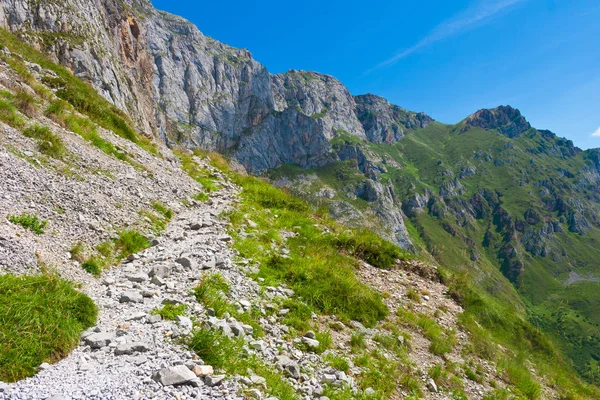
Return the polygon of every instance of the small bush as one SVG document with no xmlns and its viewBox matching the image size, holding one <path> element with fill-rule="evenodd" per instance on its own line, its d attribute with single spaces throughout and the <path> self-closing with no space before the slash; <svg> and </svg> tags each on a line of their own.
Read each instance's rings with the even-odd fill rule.
<svg viewBox="0 0 600 400">
<path fill-rule="evenodd" d="M 81 332 L 96 323 L 97 309 L 92 300 L 85 295 L 74 290 L 70 283 L 54 276 L 46 275 L 20 277 L 12 275 L 1 275 L 0 280 L 0 340 L 0 381 L 13 382 L 35 374 L 38 366 L 44 362 L 54 362 L 67 355 L 79 342 Z"/>
<path fill-rule="evenodd" d="M 163 305 L 162 309 L 156 309 L 152 311 L 152 315 L 160 315 L 163 319 L 170 320 L 175 320 L 179 316 L 183 316 L 187 309 L 187 304 L 172 304 L 168 303 Z"/>
<path fill-rule="evenodd" d="M 44 229 L 47 225 L 47 221 L 39 219 L 37 215 L 33 215 L 25 213 L 20 214 L 19 216 L 11 215 L 8 216 L 8 220 L 13 223 L 21 226 L 39 235 L 44 233 Z"/>
<path fill-rule="evenodd" d="M 49 127 L 38 125 L 33 125 L 24 130 L 23 134 L 28 137 L 36 139 L 38 143 L 38 150 L 45 155 L 55 158 L 61 158 L 65 152 L 65 148 L 63 142 L 60 137 L 59 137 L 51 131 Z"/>
</svg>

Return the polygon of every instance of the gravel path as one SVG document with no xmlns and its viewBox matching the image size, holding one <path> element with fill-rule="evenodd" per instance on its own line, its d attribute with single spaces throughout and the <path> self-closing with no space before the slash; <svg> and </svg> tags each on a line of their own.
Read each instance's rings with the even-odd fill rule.
<svg viewBox="0 0 600 400">
<path fill-rule="evenodd" d="M 149 313 L 166 301 L 187 303 L 191 316 L 200 317 L 204 310 L 193 298 L 190 289 L 198 283 L 201 267 L 217 263 L 224 267 L 232 266 L 232 251 L 227 245 L 226 225 L 216 217 L 230 205 L 235 194 L 230 186 L 215 196 L 212 201 L 182 212 L 169 226 L 157 245 L 135 256 L 135 260 L 111 269 L 99 279 L 90 281 L 84 289 L 100 307 L 98 325 L 85 334 L 81 344 L 66 358 L 54 365 L 47 366 L 35 376 L 4 388 L 0 395 L 0 399 L 86 399 L 215 398 L 234 399 L 240 385 L 228 381 L 216 387 L 205 386 L 202 381 L 176 389 L 171 386 L 163 386 L 151 379 L 152 374 L 161 368 L 194 362 L 193 355 L 172 338 L 183 334 L 191 328 L 191 321 L 188 317 L 179 322 L 158 320 Z M 191 230 L 189 224 L 196 224 L 202 228 Z M 155 278 L 149 278 L 153 271 Z"/>
</svg>

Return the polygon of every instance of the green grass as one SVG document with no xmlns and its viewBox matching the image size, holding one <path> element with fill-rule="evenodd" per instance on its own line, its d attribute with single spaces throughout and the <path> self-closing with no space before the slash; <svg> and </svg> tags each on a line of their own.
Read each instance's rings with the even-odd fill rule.
<svg viewBox="0 0 600 400">
<path fill-rule="evenodd" d="M 145 167 L 130 157 L 125 151 L 121 150 L 115 145 L 109 141 L 101 137 L 98 132 L 97 125 L 92 122 L 88 117 L 81 117 L 69 111 L 71 106 L 63 100 L 58 100 L 50 103 L 45 112 L 47 116 L 65 128 L 77 134 L 94 146 L 106 154 L 128 163 L 138 170 L 144 170 Z"/>
<path fill-rule="evenodd" d="M 0 120 L 12 127 L 18 129 L 24 128 L 25 123 L 21 117 L 17 113 L 15 106 L 8 101 L 4 100 L 0 100 Z"/>
<path fill-rule="evenodd" d="M 350 364 L 346 358 L 340 355 L 332 353 L 329 353 L 322 358 L 327 364 L 336 369 L 344 372 L 348 372 L 350 368 Z"/>
<path fill-rule="evenodd" d="M 115 264 L 133 254 L 141 251 L 151 246 L 149 240 L 142 234 L 132 229 L 126 229 L 119 232 L 117 237 L 110 241 L 106 241 L 101 243 L 96 246 L 97 253 L 89 256 L 82 264 L 82 268 L 88 272 L 97 276 L 106 268 Z"/>
<path fill-rule="evenodd" d="M 246 376 L 251 373 L 262 377 L 266 379 L 266 391 L 267 395 L 276 397 L 280 400 L 293 400 L 301 398 L 296 395 L 294 388 L 275 370 L 264 363 L 256 356 L 244 354 L 243 347 L 244 342 L 240 340 L 231 339 L 217 331 L 204 328 L 196 328 L 193 332 L 188 344 L 189 346 L 206 364 L 211 365 L 215 368 L 224 370 L 228 374 L 237 374 Z"/>
<path fill-rule="evenodd" d="M 411 300 L 416 303 L 420 303 L 421 301 L 421 297 L 419 293 L 414 289 L 411 288 L 406 291 L 406 296 Z"/>
<path fill-rule="evenodd" d="M 424 314 L 417 314 L 409 310 L 399 308 L 396 314 L 400 322 L 415 329 L 420 329 L 425 337 L 430 341 L 429 351 L 433 354 L 441 356 L 450 352 L 451 352 L 456 344 L 456 338 L 454 332 L 449 330 L 444 329 L 433 319 Z"/>
<path fill-rule="evenodd" d="M 315 349 L 314 350 L 315 353 L 320 354 L 329 349 L 332 347 L 332 338 L 330 332 L 325 331 L 327 332 L 316 332 L 316 338 L 319 342 L 319 346 Z"/>
<path fill-rule="evenodd" d="M 256 337 L 260 337 L 264 335 L 264 331 L 261 325 L 258 321 L 260 317 L 259 309 L 253 308 L 251 310 L 240 313 L 236 307 L 228 300 L 227 295 L 229 294 L 230 286 L 229 282 L 224 279 L 223 276 L 217 273 L 212 273 L 203 276 L 198 284 L 194 289 L 194 294 L 198 302 L 203 303 L 206 308 L 210 308 L 214 310 L 217 317 L 222 318 L 227 313 L 242 323 L 252 326 L 253 330 L 252 336 Z"/>
<path fill-rule="evenodd" d="M 201 192 L 198 193 L 193 195 L 192 197 L 193 199 L 201 202 L 205 202 L 209 200 L 210 198 L 210 197 L 207 193 Z"/>
<path fill-rule="evenodd" d="M 162 308 L 153 310 L 151 313 L 153 315 L 160 315 L 163 319 L 168 320 L 176 320 L 177 316 L 184 316 L 187 309 L 187 304 L 172 304 L 168 303 L 164 304 Z"/>
<path fill-rule="evenodd" d="M 38 112 L 38 109 L 36 104 L 36 100 L 34 96 L 22 90 L 17 90 L 15 94 L 12 102 L 19 111 L 28 117 L 32 118 L 36 116 Z"/>
<path fill-rule="evenodd" d="M 101 273 L 103 268 L 103 264 L 102 261 L 95 257 L 91 257 L 83 262 L 82 264 L 82 268 L 87 272 L 95 276 L 99 276 Z"/>
<path fill-rule="evenodd" d="M 170 221 L 173 216 L 173 211 L 167 207 L 167 206 L 162 203 L 158 201 L 153 201 L 152 203 L 152 207 L 163 216 L 165 220 Z"/>
<path fill-rule="evenodd" d="M 356 257 L 363 257 L 372 260 L 380 260 L 379 267 L 387 267 L 390 259 L 401 253 L 395 249 L 390 250 L 389 244 L 381 239 L 367 245 L 367 234 L 357 233 L 341 228 L 310 208 L 307 203 L 284 192 L 259 179 L 235 174 L 232 180 L 243 188 L 241 206 L 229 216 L 234 228 L 239 227 L 246 223 L 246 215 L 252 215 L 252 220 L 258 224 L 259 235 L 239 239 L 235 231 L 230 232 L 236 238 L 235 245 L 242 256 L 256 260 L 260 266 L 259 276 L 269 284 L 284 282 L 289 285 L 304 302 L 322 313 L 334 314 L 343 320 L 356 320 L 371 326 L 387 315 L 387 309 L 378 293 L 360 282 L 354 271 L 357 265 Z M 292 231 L 298 234 L 285 244 L 291 253 L 287 257 L 265 250 L 275 244 L 283 247 L 279 233 L 282 229 Z M 322 231 L 325 226 L 329 229 L 329 234 Z"/>
<path fill-rule="evenodd" d="M 536 400 L 541 398 L 542 392 L 540 384 L 536 381 L 529 370 L 523 365 L 524 359 L 521 358 L 510 360 L 503 360 L 499 366 L 503 371 L 509 380 L 523 396 L 525 398 L 529 400 Z"/>
<path fill-rule="evenodd" d="M 115 243 L 117 253 L 119 258 L 123 259 L 127 257 L 132 254 L 139 252 L 150 247 L 151 245 L 147 238 L 143 235 L 136 231 L 129 229 L 125 229 L 127 230 L 120 231 L 118 236 L 114 243 Z"/>
<path fill-rule="evenodd" d="M 193 155 L 185 150 L 175 150 L 172 151 L 180 160 L 182 169 L 193 179 L 202 185 L 206 191 L 210 193 L 219 189 L 219 186 L 215 182 L 215 177 L 210 174 L 208 170 L 199 166 L 193 159 Z"/>
<path fill-rule="evenodd" d="M 285 316 L 282 322 L 286 325 L 295 329 L 299 334 L 303 334 L 312 329 L 312 316 L 313 312 L 312 308 L 305 303 L 293 298 L 287 298 L 282 303 L 282 308 L 288 309 L 289 311 Z"/>
<path fill-rule="evenodd" d="M 10 215 L 6 218 L 12 223 L 17 224 L 39 235 L 43 234 L 45 228 L 47 224 L 47 220 L 40 220 L 37 215 L 23 213 L 17 216 L 15 215 Z"/>
<path fill-rule="evenodd" d="M 354 363 L 358 366 L 362 367 L 366 370 L 356 378 L 361 389 L 371 388 L 375 390 L 376 394 L 375 398 L 384 399 L 390 398 L 392 394 L 402 390 L 417 396 L 422 394 L 419 381 L 414 377 L 414 373 L 411 369 L 407 359 L 389 359 L 384 356 L 382 352 L 376 350 L 369 353 L 366 352 L 354 358 Z"/>
<path fill-rule="evenodd" d="M 23 134 L 28 137 L 37 139 L 38 149 L 41 153 L 53 158 L 62 158 L 66 152 L 64 144 L 61 138 L 52 132 L 49 127 L 35 124 L 29 127 L 23 131 Z"/>
<path fill-rule="evenodd" d="M 365 342 L 366 337 L 365 333 L 359 332 L 353 332 L 351 336 L 350 342 L 350 346 L 353 348 L 361 349 L 365 348 L 366 344 L 366 340 Z"/>
<path fill-rule="evenodd" d="M 70 283 L 54 276 L 48 275 L 21 277 L 10 275 L 1 275 L 0 280 L 0 349 L 0 381 L 13 382 L 35 374 L 38 366 L 44 362 L 55 362 L 68 354 L 79 342 L 79 338 L 82 331 L 96 323 L 97 308 L 89 297 L 74 290 Z"/>
<path fill-rule="evenodd" d="M 85 250 L 84 245 L 82 242 L 78 242 L 71 248 L 69 252 L 71 255 L 71 259 L 75 260 L 81 263 L 85 260 Z"/>
</svg>

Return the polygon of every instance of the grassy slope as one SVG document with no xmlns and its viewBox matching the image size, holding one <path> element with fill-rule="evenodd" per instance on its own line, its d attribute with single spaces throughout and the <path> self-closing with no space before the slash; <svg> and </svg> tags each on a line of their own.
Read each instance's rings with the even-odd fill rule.
<svg viewBox="0 0 600 400">
<path fill-rule="evenodd" d="M 401 142 L 391 151 L 382 147 L 376 149 L 378 153 L 387 153 L 396 160 L 410 166 L 417 166 L 420 186 L 436 189 L 441 181 L 440 174 L 449 167 L 457 176 L 463 166 L 474 165 L 478 174 L 461 180 L 466 190 L 463 199 L 468 199 L 479 189 L 487 188 L 499 192 L 505 209 L 513 216 L 522 219 L 527 209 L 534 209 L 542 215 L 549 215 L 541 204 L 540 187 L 536 187 L 537 182 L 551 177 L 563 183 L 565 188 L 554 189 L 562 196 L 569 197 L 568 188 L 577 178 L 562 177 L 556 170 L 580 171 L 585 164 L 581 156 L 570 158 L 551 157 L 544 154 L 533 154 L 527 150 L 537 148 L 544 143 L 539 134 L 527 133 L 513 141 L 495 133 L 476 129 L 460 134 L 440 123 L 429 128 L 418 131 Z M 550 257 L 534 257 L 525 253 L 525 270 L 517 286 L 536 324 L 551 333 L 574 360 L 577 370 L 584 374 L 594 373 L 586 366 L 590 361 L 590 356 L 597 358 L 600 354 L 600 333 L 593 309 L 600 301 L 600 282 L 581 282 L 568 287 L 563 285 L 572 269 L 581 275 L 598 274 L 597 261 L 600 257 L 600 249 L 597 245 L 600 231 L 593 229 L 584 236 L 568 232 L 568 228 L 563 224 L 565 232 L 558 234 L 549 244 L 558 253 L 568 254 L 555 261 Z M 455 268 L 466 264 L 472 269 L 487 269 L 494 277 L 493 270 L 497 270 L 499 262 L 493 251 L 481 246 L 488 223 L 484 221 L 464 227 L 454 224 L 457 230 L 475 241 L 478 250 L 485 256 L 478 262 L 471 261 L 464 249 L 464 242 L 441 229 L 438 219 L 427 215 L 418 215 L 412 220 L 421 230 L 423 240 L 430 240 L 430 245 L 441 264 Z M 414 180 L 414 172 L 408 168 L 392 172 L 389 177 L 400 191 Z M 490 154 L 497 163 L 472 157 L 481 151 Z M 553 213 L 553 220 L 560 221 L 559 213 Z M 505 147 L 510 141 L 515 146 L 511 149 Z M 484 284 L 489 291 L 495 286 Z M 505 297 L 511 291 L 503 290 Z M 501 285 L 496 276 L 494 281 Z"/>
<path fill-rule="evenodd" d="M 582 337 L 582 332 L 595 332 L 595 322 L 591 316 L 598 301 L 597 283 L 579 283 L 565 289 L 562 283 L 566 280 L 571 266 L 582 273 L 593 271 L 600 252 L 593 247 L 598 233 L 594 230 L 584 237 L 568 232 L 559 233 L 550 246 L 556 249 L 568 249 L 568 260 L 553 261 L 548 257 L 525 256 L 525 272 L 515 288 L 501 273 L 496 249 L 483 247 L 484 236 L 492 222 L 488 219 L 471 221 L 463 226 L 451 215 L 437 217 L 426 212 L 414 215 L 408 222 L 411 234 L 417 243 L 423 244 L 439 263 L 452 271 L 448 284 L 454 287 L 456 296 L 466 308 L 463 323 L 474 335 L 478 353 L 502 360 L 504 356 L 489 348 L 489 342 L 496 342 L 536 362 L 541 372 L 549 374 L 554 382 L 567 388 L 572 386 L 567 381 L 574 380 L 567 361 L 563 361 L 553 345 L 534 326 L 547 330 L 573 359 L 584 360 L 596 353 L 597 336 L 593 335 L 589 341 Z M 459 197 L 468 201 L 479 189 L 488 188 L 500 193 L 504 208 L 514 217 L 522 220 L 525 212 L 531 208 L 545 215 L 536 182 L 551 177 L 573 183 L 576 179 L 560 176 L 558 169 L 578 171 L 585 165 L 582 157 L 566 158 L 551 157 L 527 151 L 544 145 L 544 139 L 532 131 L 515 140 L 511 140 L 494 132 L 475 129 L 463 133 L 451 126 L 435 123 L 428 127 L 414 132 L 395 145 L 368 144 L 369 149 L 382 157 L 387 172 L 381 175 L 382 181 L 391 181 L 401 200 L 429 189 L 437 197 L 442 182 L 455 179 L 447 176 L 448 169 L 457 177 L 464 167 L 476 167 L 477 174 L 460 179 L 466 193 Z M 275 178 L 314 174 L 320 178 L 309 187 L 312 192 L 326 185 L 337 190 L 360 182 L 360 174 L 347 162 L 325 168 L 302 172 L 288 166 L 273 173 Z M 597 396 L 593 389 L 576 386 L 570 389 L 590 399 Z M 471 261 L 472 250 L 478 253 L 479 261 Z M 450 234 L 443 224 L 451 226 L 458 234 Z M 464 238 L 471 238 L 475 244 L 466 245 Z M 561 308 L 562 314 L 550 311 Z"/>
</svg>

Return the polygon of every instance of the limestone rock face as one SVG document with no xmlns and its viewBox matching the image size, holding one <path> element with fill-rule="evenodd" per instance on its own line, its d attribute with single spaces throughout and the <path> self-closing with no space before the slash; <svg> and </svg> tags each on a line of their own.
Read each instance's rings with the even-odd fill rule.
<svg viewBox="0 0 600 400">
<path fill-rule="evenodd" d="M 19 35 L 93 85 L 104 97 L 131 115 L 139 129 L 168 143 L 219 151 L 242 163 L 250 172 L 260 173 L 287 163 L 307 168 L 321 166 L 340 159 L 328 141 L 341 134 L 351 135 L 362 141 L 391 142 L 400 139 L 407 130 L 424 126 L 432 120 L 423 114 L 411 113 L 374 96 L 353 96 L 336 78 L 316 73 L 292 70 L 284 74 L 272 75 L 245 50 L 233 48 L 205 36 L 193 25 L 184 19 L 154 9 L 148 0 L 74 0 L 38 2 L 34 4 L 26 0 L 0 0 L 0 25 Z"/>
<path fill-rule="evenodd" d="M 398 141 L 403 138 L 408 131 L 425 127 L 434 121 L 432 118 L 423 113 L 416 113 L 408 111 L 390 103 L 384 98 L 370 94 L 355 97 L 358 108 L 356 108 L 357 115 L 362 124 L 369 141 L 376 143 L 393 143 Z"/>
</svg>

